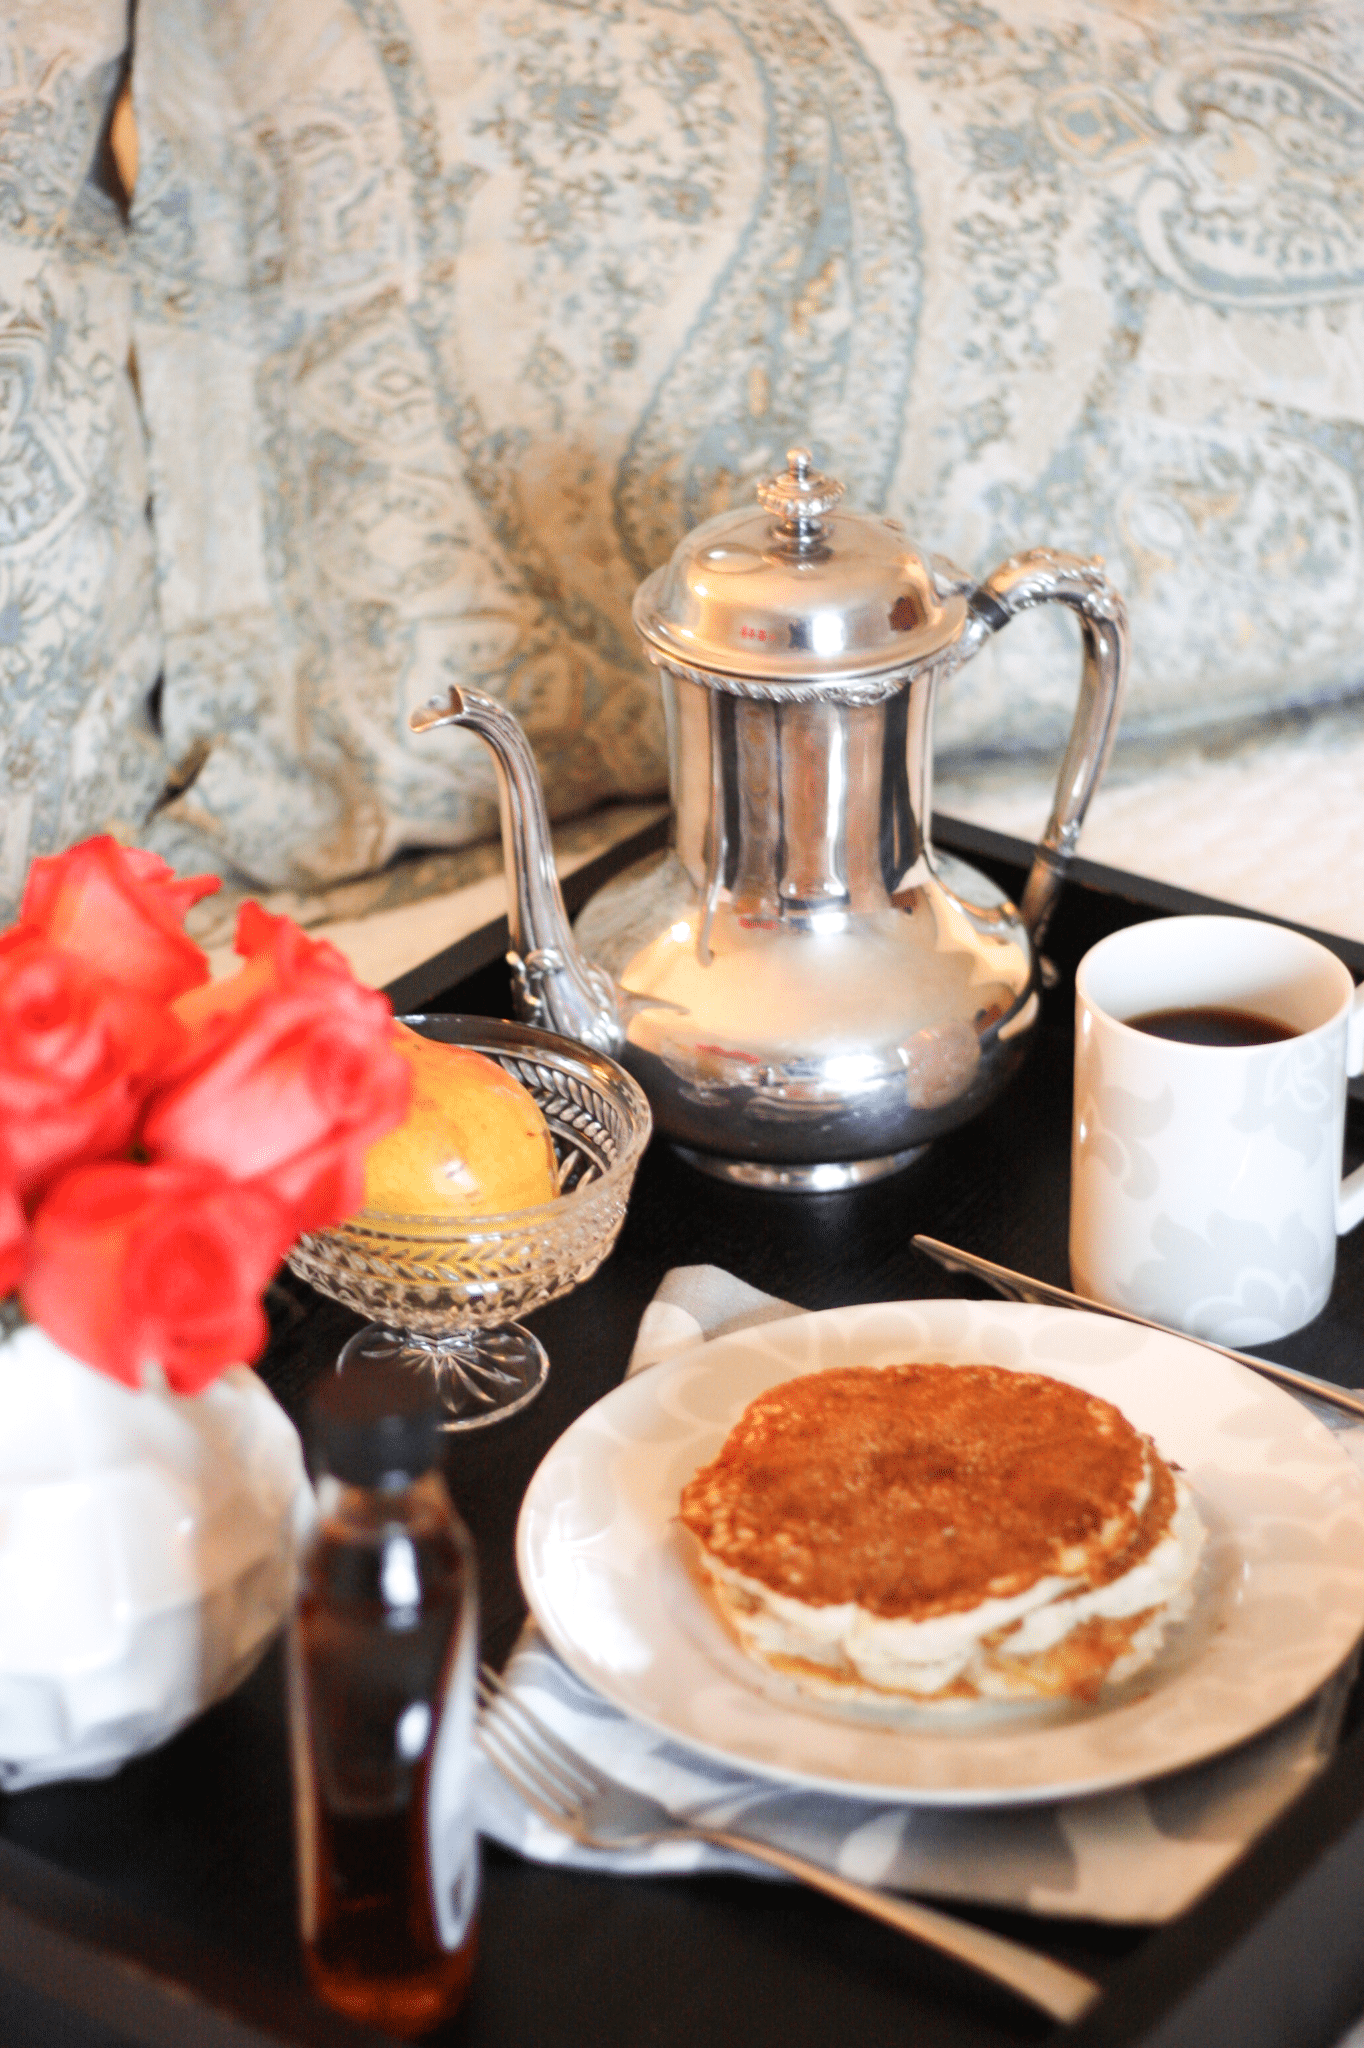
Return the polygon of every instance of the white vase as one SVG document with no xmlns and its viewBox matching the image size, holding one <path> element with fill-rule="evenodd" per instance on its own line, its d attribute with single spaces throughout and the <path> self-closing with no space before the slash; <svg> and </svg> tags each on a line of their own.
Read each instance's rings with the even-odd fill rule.
<svg viewBox="0 0 1364 2048">
<path fill-rule="evenodd" d="M 58 1779 L 107 1775 L 129 1758 L 164 1741 L 249 1674 L 290 1607 L 297 1545 L 314 1509 L 296 1431 L 261 1381 L 247 1367 L 233 1367 L 197 1397 L 130 1388 L 70 1357 L 37 1327 L 26 1326 L 0 1342 L 0 1788 L 11 1792 Z"/>
</svg>

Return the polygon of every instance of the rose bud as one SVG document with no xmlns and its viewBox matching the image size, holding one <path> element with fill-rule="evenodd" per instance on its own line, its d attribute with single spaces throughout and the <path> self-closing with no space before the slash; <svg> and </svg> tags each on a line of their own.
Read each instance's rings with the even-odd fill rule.
<svg viewBox="0 0 1364 2048">
<path fill-rule="evenodd" d="M 189 1051 L 153 1095 L 143 1127 L 143 1140 L 155 1157 L 212 1162 L 240 1181 L 263 1182 L 293 1209 L 298 1232 L 317 1229 L 350 1215 L 364 1204 L 364 1157 L 371 1144 L 403 1119 L 410 1098 L 411 1070 L 391 1044 L 391 1009 L 386 998 L 360 986 L 335 948 L 308 940 L 297 927 L 250 904 L 240 914 L 236 947 L 248 962 L 237 976 L 184 997 L 175 1010 L 196 1035 Z"/>
<path fill-rule="evenodd" d="M 34 937 L 22 937 L 0 952 L 0 1135 L 11 1189 L 28 1199 L 64 1168 L 114 1156 L 130 1143 L 153 1074 L 180 1053 L 188 1042 L 188 1031 L 167 1008 L 110 983 L 73 956 Z"/>
<path fill-rule="evenodd" d="M 0 954 L 26 936 L 36 936 L 83 960 L 85 964 L 123 987 L 165 1003 L 208 980 L 209 968 L 205 953 L 182 931 L 185 916 L 195 900 L 220 888 L 219 878 L 208 874 L 179 881 L 167 864 L 151 852 L 125 848 L 107 834 L 90 839 L 57 855 L 35 859 L 30 867 L 17 926 L 0 939 Z"/>
<path fill-rule="evenodd" d="M 194 1394 L 227 1365 L 256 1357 L 268 1334 L 260 1297 L 293 1237 L 293 1221 L 286 1207 L 264 1188 L 245 1188 L 206 1167 L 117 1162 L 77 1170 L 61 1179 L 37 1209 L 20 1297 L 27 1314 L 70 1354 L 136 1388 L 148 1369 L 160 1368 L 174 1391 Z"/>
<path fill-rule="evenodd" d="M 253 900 L 240 906 L 233 948 L 245 963 L 235 974 L 195 988 L 177 999 L 174 1010 L 197 1038 L 206 1041 L 211 1032 L 231 1026 L 229 1021 L 263 994 L 312 978 L 359 987 L 345 957 L 329 941 L 312 939 L 288 917 L 271 915 Z"/>
</svg>

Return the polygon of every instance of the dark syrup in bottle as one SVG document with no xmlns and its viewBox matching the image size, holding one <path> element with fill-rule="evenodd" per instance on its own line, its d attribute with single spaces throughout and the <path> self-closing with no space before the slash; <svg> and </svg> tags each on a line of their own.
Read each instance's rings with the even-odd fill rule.
<svg viewBox="0 0 1364 2048">
<path fill-rule="evenodd" d="M 477 1629 L 476 1578 L 472 1546 L 436 1468 L 441 1444 L 435 1418 L 421 1415 L 426 1393 L 409 1367 L 389 1386 L 346 1347 L 337 1381 L 326 1384 L 312 1416 L 320 1517 L 303 1559 L 289 1658 L 301 1931 L 308 1974 L 319 1997 L 348 2016 L 411 2039 L 454 2015 L 467 1989 L 475 1959 L 479 1865 L 469 1800 Z M 343 1397 L 336 1389 L 349 1376 L 355 1381 Z"/>
</svg>

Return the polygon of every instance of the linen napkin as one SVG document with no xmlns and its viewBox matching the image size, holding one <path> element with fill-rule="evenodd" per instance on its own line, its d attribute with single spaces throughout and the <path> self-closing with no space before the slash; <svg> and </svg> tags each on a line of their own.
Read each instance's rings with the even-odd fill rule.
<svg viewBox="0 0 1364 2048">
<path fill-rule="evenodd" d="M 859 1882 L 919 1894 L 1100 1921 L 1156 1923 L 1175 1916 L 1216 1880 L 1329 1759 L 1337 1738 L 1355 1659 L 1292 1717 L 1226 1755 L 1140 1787 L 1047 1804 L 980 1810 L 882 1804 L 774 1783 L 699 1754 L 625 1715 L 576 1678 L 529 1623 L 503 1676 L 514 1692 L 574 1749 L 616 1780 L 660 1799 L 676 1814 L 692 1813 L 803 1854 Z M 624 1874 L 738 1870 L 772 1879 L 771 1869 L 702 1843 L 664 1843 L 636 1853 L 584 1851 L 529 1811 L 479 1750 L 476 1767 L 476 1809 L 481 1833 L 533 1860 Z M 801 1312 L 716 1267 L 673 1268 L 643 1315 L 627 1378 L 696 1343 Z M 1306 1404 L 1333 1432 L 1364 1472 L 1364 1425 L 1309 1399 Z"/>
</svg>

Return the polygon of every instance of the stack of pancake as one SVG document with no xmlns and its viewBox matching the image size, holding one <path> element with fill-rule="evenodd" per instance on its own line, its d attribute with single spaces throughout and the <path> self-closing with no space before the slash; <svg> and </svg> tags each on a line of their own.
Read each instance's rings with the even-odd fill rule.
<svg viewBox="0 0 1364 2048">
<path fill-rule="evenodd" d="M 1024 1697 L 1095 1698 L 1103 1686 L 1132 1676 L 1156 1655 L 1169 1625 L 1189 1611 L 1204 1531 L 1186 1483 L 1110 1402 L 1050 1377 L 987 1365 L 897 1364 L 822 1371 L 787 1380 L 751 1402 L 714 1460 L 696 1473 L 682 1492 L 681 1509 L 722 1612 L 745 1651 L 822 1696 L 945 1702 Z"/>
</svg>

